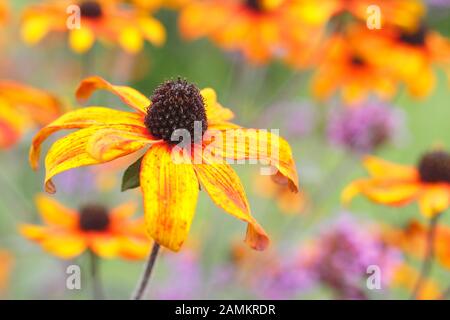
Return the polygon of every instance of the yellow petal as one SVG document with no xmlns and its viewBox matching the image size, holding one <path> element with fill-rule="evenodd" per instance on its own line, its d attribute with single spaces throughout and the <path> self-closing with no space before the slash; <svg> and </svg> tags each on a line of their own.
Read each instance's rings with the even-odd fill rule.
<svg viewBox="0 0 450 320">
<path fill-rule="evenodd" d="M 422 193 L 419 198 L 419 206 L 421 211 L 425 216 L 430 218 L 447 210 L 450 204 L 450 188 L 446 186 L 435 186 L 431 187 L 426 187 Z"/>
<path fill-rule="evenodd" d="M 70 259 L 78 256 L 86 250 L 86 243 L 84 238 L 77 234 L 67 233 L 50 233 L 46 238 L 42 240 L 41 244 L 44 250 L 60 258 L 65 259 Z"/>
<path fill-rule="evenodd" d="M 142 238 L 126 237 L 122 237 L 120 241 L 120 256 L 126 259 L 133 260 L 140 260 L 145 259 L 148 255 L 150 251 L 152 241 L 149 239 Z"/>
<path fill-rule="evenodd" d="M 378 184 L 367 185 L 363 186 L 361 192 L 367 197 L 371 200 L 377 203 L 394 206 L 399 206 L 404 205 L 409 203 L 415 199 L 421 190 L 420 184 L 414 183 L 396 183 L 388 185 Z"/>
<path fill-rule="evenodd" d="M 364 166 L 368 171 L 370 175 L 377 178 L 396 179 L 405 179 L 414 180 L 417 176 L 417 171 L 414 167 L 395 164 L 373 156 L 366 156 L 363 161 Z"/>
<path fill-rule="evenodd" d="M 77 212 L 73 210 L 65 207 L 53 199 L 47 196 L 41 194 L 36 197 L 36 205 L 39 212 L 42 218 L 46 224 L 68 228 L 77 226 L 78 221 L 78 217 Z"/>
<path fill-rule="evenodd" d="M 55 132 L 64 129 L 76 129 L 90 127 L 96 125 L 114 125 L 118 124 L 138 126 L 144 126 L 143 122 L 143 118 L 141 114 L 119 111 L 102 107 L 88 107 L 69 112 L 63 115 L 56 120 L 39 131 L 34 138 L 30 150 L 30 163 L 33 169 L 37 169 L 40 153 L 41 145 L 46 138 Z"/>
<path fill-rule="evenodd" d="M 235 129 L 222 132 L 222 138 L 216 140 L 208 145 L 207 152 L 211 152 L 217 156 L 228 159 L 241 160 L 258 160 L 276 168 L 275 173 L 273 169 L 267 173 L 275 174 L 280 173 L 283 177 L 287 179 L 287 184 L 291 191 L 298 192 L 299 188 L 298 183 L 298 177 L 295 163 L 292 156 L 292 152 L 290 147 L 286 140 L 266 130 L 250 129 Z"/>
<path fill-rule="evenodd" d="M 219 164 L 214 162 L 210 155 L 204 154 L 202 164 L 194 164 L 194 168 L 198 178 L 204 188 L 216 205 L 237 218 L 249 223 L 249 230 L 246 240 L 253 249 L 260 250 L 264 250 L 269 244 L 269 238 L 264 230 L 251 215 L 249 206 L 244 189 L 239 178 L 229 164 Z"/>
<path fill-rule="evenodd" d="M 217 95 L 213 88 L 206 88 L 201 90 L 201 94 L 204 99 L 207 117 L 209 123 L 213 124 L 219 122 L 225 122 L 234 118 L 234 114 L 230 109 L 222 107 L 217 100 Z"/>
<path fill-rule="evenodd" d="M 95 36 L 93 32 L 90 28 L 84 28 L 74 29 L 70 31 L 69 38 L 69 44 L 73 51 L 80 54 L 84 53 L 91 49 L 95 41 Z"/>
<path fill-rule="evenodd" d="M 129 202 L 124 203 L 117 207 L 112 209 L 110 213 L 110 216 L 114 219 L 120 220 L 129 218 L 133 216 L 136 211 L 137 207 L 136 203 L 131 201 Z"/>
<path fill-rule="evenodd" d="M 102 89 L 106 90 L 111 92 L 120 98 L 124 103 L 138 111 L 142 113 L 146 113 L 148 108 L 150 105 L 150 100 L 136 90 L 130 87 L 124 86 L 117 86 L 113 85 L 107 81 L 102 78 L 97 76 L 93 76 L 85 79 L 81 82 L 76 92 L 76 98 L 82 102 L 86 100 L 91 96 L 94 91 Z"/>
<path fill-rule="evenodd" d="M 19 225 L 19 231 L 21 235 L 30 240 L 38 242 L 42 241 L 47 235 L 49 228 L 44 226 L 40 226 L 28 224 L 23 224 Z"/>
<path fill-rule="evenodd" d="M 191 224 L 195 211 L 199 189 L 198 188 L 198 181 L 191 164 L 176 164 L 172 162 L 170 148 L 164 144 L 154 144 L 143 158 L 140 176 L 141 187 L 144 198 L 144 205 L 147 230 L 149 234 L 157 243 L 174 251 L 178 251 L 186 239 L 188 235 Z"/>
<path fill-rule="evenodd" d="M 144 45 L 144 42 L 141 34 L 138 28 L 129 26 L 122 28 L 119 34 L 119 38 L 118 41 L 122 48 L 127 52 L 131 54 L 135 54 L 141 51 Z"/>
<path fill-rule="evenodd" d="M 21 36 L 24 42 L 29 45 L 33 45 L 39 42 L 47 35 L 50 30 L 50 21 L 48 16 L 42 15 L 29 16 L 31 17 L 26 18 L 22 25 L 21 30 Z"/>
<path fill-rule="evenodd" d="M 89 247 L 94 253 L 100 257 L 105 258 L 112 258 L 117 257 L 120 251 L 120 238 L 113 236 L 96 234 L 89 237 Z"/>
<path fill-rule="evenodd" d="M 144 18 L 140 18 L 138 21 L 142 33 L 145 38 L 156 46 L 160 46 L 164 44 L 166 37 L 166 32 L 164 26 L 157 20 L 151 17 L 146 17 Z"/>
<path fill-rule="evenodd" d="M 110 161 L 137 151 L 142 147 L 142 143 L 127 143 L 128 141 L 122 141 L 118 145 L 112 140 L 113 146 L 106 146 L 102 147 L 108 151 L 108 155 L 103 159 L 94 158 L 87 150 L 91 140 L 98 130 L 106 127 L 87 127 L 79 130 L 60 139 L 53 144 L 47 154 L 45 161 L 46 169 L 45 188 L 48 193 L 55 193 L 56 189 L 51 179 L 56 175 L 62 172 L 75 168 L 83 166 L 98 164 Z M 119 131 L 124 129 L 129 130 L 130 126 L 110 125 L 108 129 L 115 129 Z"/>
</svg>

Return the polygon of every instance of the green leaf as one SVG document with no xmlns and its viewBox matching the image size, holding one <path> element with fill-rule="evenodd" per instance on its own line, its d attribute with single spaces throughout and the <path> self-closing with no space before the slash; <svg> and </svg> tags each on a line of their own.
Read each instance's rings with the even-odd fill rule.
<svg viewBox="0 0 450 320">
<path fill-rule="evenodd" d="M 143 157 L 140 158 L 126 169 L 123 176 L 122 181 L 121 191 L 123 192 L 127 190 L 136 188 L 140 186 L 140 172 L 141 164 Z"/>
</svg>

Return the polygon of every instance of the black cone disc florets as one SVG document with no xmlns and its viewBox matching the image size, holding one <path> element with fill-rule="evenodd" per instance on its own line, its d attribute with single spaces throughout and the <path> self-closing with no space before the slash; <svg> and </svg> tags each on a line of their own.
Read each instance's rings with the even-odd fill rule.
<svg viewBox="0 0 450 320">
<path fill-rule="evenodd" d="M 421 181 L 431 183 L 438 183 L 443 182 L 450 183 L 450 154 L 444 151 L 433 151 L 425 154 L 420 160 L 418 168 L 420 176 Z"/>
<path fill-rule="evenodd" d="M 101 6 L 98 2 L 94 1 L 84 1 L 79 5 L 80 9 L 80 13 L 82 17 L 89 18 L 98 18 L 102 16 L 102 10 Z"/>
<path fill-rule="evenodd" d="M 245 0 L 245 4 L 249 9 L 260 12 L 261 11 L 263 11 L 263 8 L 261 4 L 261 0 Z"/>
<path fill-rule="evenodd" d="M 91 204 L 92 205 L 87 205 L 83 207 L 80 211 L 80 222 L 79 220 L 80 229 L 84 231 L 105 231 L 108 227 L 110 223 L 110 218 L 109 218 L 107 209 L 104 207 L 99 205 L 95 205 Z"/>
<path fill-rule="evenodd" d="M 412 46 L 423 46 L 425 43 L 426 36 L 427 30 L 425 26 L 421 26 L 419 29 L 412 33 L 404 32 L 400 34 L 399 40 L 404 43 L 408 44 Z"/>
<path fill-rule="evenodd" d="M 191 142 L 197 142 L 203 135 L 207 129 L 207 120 L 204 102 L 199 90 L 196 86 L 179 78 L 176 80 L 167 81 L 156 88 L 151 98 L 152 104 L 147 113 L 145 120 L 145 125 L 153 136 L 159 139 L 162 139 L 169 143 L 178 144 L 178 140 L 172 141 L 171 137 L 175 130 L 180 129 L 186 129 L 189 133 L 191 137 Z M 198 132 L 196 137 L 195 132 L 196 126 Z"/>
</svg>

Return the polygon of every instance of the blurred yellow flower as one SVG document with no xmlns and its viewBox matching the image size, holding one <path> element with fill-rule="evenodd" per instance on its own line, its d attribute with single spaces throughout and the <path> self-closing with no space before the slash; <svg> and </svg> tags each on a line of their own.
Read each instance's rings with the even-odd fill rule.
<svg viewBox="0 0 450 320">
<path fill-rule="evenodd" d="M 0 298 L 7 289 L 9 280 L 14 261 L 14 259 L 12 255 L 9 251 L 2 249 L 0 249 Z"/>
<path fill-rule="evenodd" d="M 307 44 L 316 40 L 307 33 L 310 29 L 306 26 L 301 18 L 301 8 L 297 0 L 249 0 L 245 1 L 239 0 L 224 1 L 218 0 L 190 0 L 188 4 L 182 7 L 180 15 L 179 24 L 182 35 L 189 40 L 208 37 L 221 47 L 227 50 L 236 51 L 252 62 L 257 63 L 266 63 L 272 58 L 287 56 L 288 51 L 300 48 L 308 48 Z M 306 65 L 312 57 L 306 54 L 296 56 L 303 61 L 296 61 L 296 65 Z M 289 57 L 292 64 L 294 59 Z"/>
<path fill-rule="evenodd" d="M 81 0 L 76 2 L 64 0 L 54 1 L 49 0 L 39 4 L 27 6 L 24 13 L 21 31 L 23 40 L 29 45 L 33 45 L 39 42 L 50 32 L 68 33 L 70 47 L 77 53 L 85 53 L 92 47 L 96 39 L 106 43 L 118 44 L 125 51 L 132 54 L 140 52 L 144 45 L 144 41 L 148 41 L 157 46 L 161 46 L 165 41 L 166 35 L 164 26 L 155 18 L 139 12 L 131 7 L 123 7 L 113 1 L 100 0 L 86 1 Z M 79 25 L 77 25 L 77 18 L 76 11 L 70 11 L 75 3 L 79 7 Z"/>
<path fill-rule="evenodd" d="M 22 136 L 27 129 L 34 126 L 43 126 L 49 123 L 62 113 L 62 107 L 60 102 L 52 95 L 44 91 L 13 81 L 0 79 L 0 149 L 9 147 L 15 144 Z"/>
<path fill-rule="evenodd" d="M 28 239 L 41 245 L 44 250 L 60 258 L 69 259 L 81 255 L 85 250 L 90 250 L 100 257 L 105 258 L 112 258 L 119 257 L 132 260 L 145 259 L 150 249 L 151 240 L 146 236 L 143 218 L 130 220 L 136 209 L 135 203 L 126 203 L 111 210 L 97 204 L 88 204 L 77 211 L 66 207 L 45 195 L 37 195 L 36 200 L 37 207 L 45 225 L 21 224 L 19 228 L 21 234 Z"/>
<path fill-rule="evenodd" d="M 140 184 L 144 199 L 144 207 L 148 233 L 157 243 L 175 251 L 179 250 L 187 237 L 195 211 L 200 183 L 216 204 L 227 212 L 248 223 L 247 244 L 256 249 L 264 249 L 270 243 L 267 234 L 252 216 L 245 192 L 239 178 L 230 165 L 225 162 L 217 163 L 215 156 L 239 160 L 248 159 L 261 159 L 276 167 L 279 173 L 294 192 L 298 192 L 298 178 L 290 147 L 286 141 L 265 131 L 245 129 L 238 130 L 242 138 L 236 142 L 227 140 L 224 149 L 223 140 L 198 143 L 194 140 L 186 141 L 194 150 L 181 160 L 176 143 L 171 138 L 176 129 L 185 129 L 195 138 L 195 121 L 199 121 L 202 141 L 207 129 L 219 133 L 238 127 L 228 121 L 233 118 L 233 113 L 219 104 L 214 90 L 208 88 L 201 91 L 191 84 L 181 79 L 165 82 L 154 91 L 151 101 L 139 92 L 129 87 L 112 85 L 98 76 L 83 80 L 77 91 L 77 97 L 82 100 L 87 99 L 95 90 L 104 89 L 112 92 L 136 112 L 126 112 L 100 107 L 90 107 L 67 113 L 40 131 L 34 139 L 30 154 L 32 168 L 37 168 L 41 144 L 50 134 L 63 129 L 81 129 L 55 142 L 47 154 L 45 186 L 48 192 L 56 192 L 51 178 L 61 172 L 77 167 L 105 163 L 150 146 L 142 160 L 140 167 Z M 279 146 L 277 155 L 260 149 L 264 145 L 271 149 L 271 143 Z M 205 151 L 206 147 L 218 152 L 214 155 Z"/>
<path fill-rule="evenodd" d="M 391 206 L 402 206 L 417 200 L 421 211 L 425 216 L 430 218 L 445 211 L 450 206 L 450 154 L 444 151 L 433 151 L 423 155 L 416 167 L 395 164 L 372 156 L 367 156 L 364 160 L 364 165 L 370 176 L 369 178 L 355 180 L 346 187 L 342 193 L 342 201 L 347 204 L 358 194 L 362 194 L 374 202 Z"/>
<path fill-rule="evenodd" d="M 0 0 L 0 25 L 4 24 L 6 22 L 8 18 L 9 12 L 6 0 Z"/>
</svg>

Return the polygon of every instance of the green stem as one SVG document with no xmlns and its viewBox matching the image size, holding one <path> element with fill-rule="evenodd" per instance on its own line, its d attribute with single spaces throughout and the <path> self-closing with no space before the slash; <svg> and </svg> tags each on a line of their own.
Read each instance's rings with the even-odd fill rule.
<svg viewBox="0 0 450 320">
<path fill-rule="evenodd" d="M 94 300 L 103 300 L 104 296 L 99 272 L 99 258 L 93 251 L 89 251 L 90 264 L 90 268 L 92 284 L 93 296 Z"/>
<path fill-rule="evenodd" d="M 144 295 L 146 291 L 147 286 L 155 264 L 156 258 L 157 258 L 160 247 L 160 245 L 155 242 L 154 244 L 148 260 L 143 274 L 138 284 L 138 285 L 137 289 L 132 298 L 134 300 L 141 300 Z"/>
</svg>

